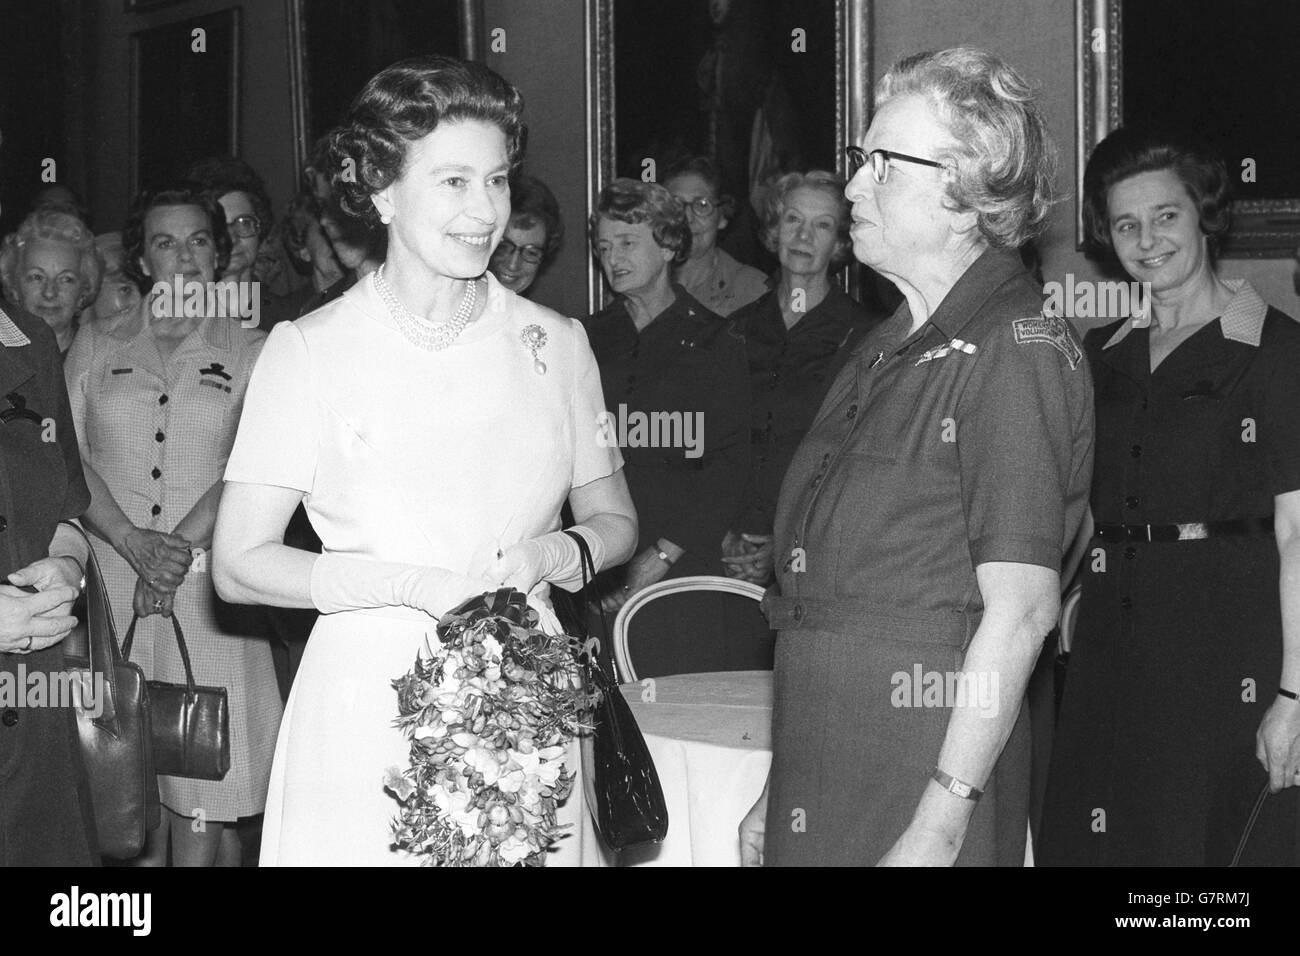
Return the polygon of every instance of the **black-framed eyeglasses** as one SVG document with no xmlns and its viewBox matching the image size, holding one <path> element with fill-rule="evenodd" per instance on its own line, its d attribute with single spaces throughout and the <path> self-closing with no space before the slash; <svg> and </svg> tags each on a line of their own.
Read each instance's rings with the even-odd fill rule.
<svg viewBox="0 0 1300 956">
<path fill-rule="evenodd" d="M 694 212 L 699 218 L 708 218 L 722 207 L 720 203 L 704 197 L 689 199 L 678 196 L 678 200 L 688 212 Z"/>
<path fill-rule="evenodd" d="M 494 255 L 504 259 L 511 259 L 517 251 L 524 261 L 531 264 L 538 264 L 544 259 L 545 251 L 542 247 L 531 245 L 518 246 L 507 239 L 503 238 L 496 248 Z"/>
<path fill-rule="evenodd" d="M 237 238 L 251 238 L 259 233 L 261 224 L 259 218 L 254 215 L 242 215 L 227 224 L 228 231 Z"/>
<path fill-rule="evenodd" d="M 849 166 L 849 178 L 853 177 L 864 166 L 870 163 L 873 177 L 876 183 L 882 185 L 888 180 L 891 161 L 903 161 L 935 168 L 945 168 L 950 164 L 888 150 L 874 150 L 869 153 L 856 146 L 846 146 L 845 151 Z"/>
</svg>

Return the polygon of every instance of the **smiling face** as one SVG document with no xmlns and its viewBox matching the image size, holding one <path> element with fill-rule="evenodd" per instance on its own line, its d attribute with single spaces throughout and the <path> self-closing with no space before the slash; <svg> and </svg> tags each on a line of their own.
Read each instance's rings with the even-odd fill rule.
<svg viewBox="0 0 1300 956">
<path fill-rule="evenodd" d="M 144 221 L 144 251 L 139 263 L 143 273 L 155 281 L 171 282 L 176 274 L 182 275 L 184 281 L 210 282 L 214 279 L 218 253 L 207 213 L 199 206 L 184 205 L 180 206 L 160 206 L 149 210 Z"/>
<path fill-rule="evenodd" d="M 1124 268 L 1138 282 L 1150 282 L 1152 291 L 1158 293 L 1176 289 L 1209 268 L 1208 243 L 1200 225 L 1198 208 L 1183 183 L 1173 171 L 1167 169 L 1136 174 L 1115 184 L 1109 191 L 1107 198 L 1109 232 L 1116 254 Z"/>
<path fill-rule="evenodd" d="M 503 286 L 518 294 L 522 294 L 535 280 L 541 268 L 541 260 L 532 263 L 525 258 L 525 250 L 531 255 L 544 254 L 548 238 L 546 228 L 540 221 L 526 227 L 520 224 L 518 217 L 512 218 L 504 234 L 503 240 L 494 252 L 491 261 L 492 271 Z"/>
<path fill-rule="evenodd" d="M 250 270 L 256 260 L 261 240 L 257 232 L 248 237 L 240 237 L 235 234 L 233 227 L 236 220 L 244 216 L 255 216 L 254 208 L 251 197 L 243 191 L 233 191 L 220 197 L 219 203 L 224 211 L 231 238 L 232 246 L 228 264 L 223 274 L 223 278 L 239 279 Z"/>
<path fill-rule="evenodd" d="M 392 218 L 389 227 L 389 257 L 409 263 L 412 259 L 434 275 L 457 279 L 475 278 L 485 272 L 492 252 L 502 236 L 510 217 L 509 162 L 506 134 L 494 124 L 475 120 L 445 122 L 408 147 L 404 169 L 397 180 L 372 198 L 381 216 Z"/>
<path fill-rule="evenodd" d="M 698 173 L 686 172 L 673 177 L 665 183 L 666 188 L 685 206 L 687 221 L 692 234 L 691 259 L 707 256 L 715 247 L 718 233 L 728 225 L 719 208 L 721 198 Z M 709 215 L 701 215 L 692 204 L 698 199 L 706 199 L 714 205 Z"/>
<path fill-rule="evenodd" d="M 633 296 L 650 293 L 658 283 L 665 281 L 669 265 L 674 256 L 673 250 L 662 248 L 655 240 L 650 222 L 628 223 L 602 216 L 597 223 L 596 251 L 607 280 L 615 293 Z"/>
<path fill-rule="evenodd" d="M 23 247 L 18 279 L 20 299 L 24 308 L 42 318 L 51 328 L 60 329 L 68 326 L 77 312 L 83 293 L 78 251 L 68 243 L 45 239 L 34 239 Z"/>
<path fill-rule="evenodd" d="M 944 254 L 952 243 L 954 230 L 965 227 L 958 214 L 945 207 L 945 170 L 894 160 L 884 185 L 875 182 L 870 162 L 863 166 L 849 182 L 844 193 L 853 205 L 851 235 L 855 258 L 884 274 L 908 279 L 918 264 Z M 951 135 L 922 97 L 904 94 L 886 102 L 877 113 L 861 145 L 866 153 L 880 148 L 923 158 L 936 159 L 954 143 Z"/>
<path fill-rule="evenodd" d="M 840 209 L 838 200 L 824 191 L 803 186 L 790 191 L 785 201 L 777 232 L 778 258 L 782 269 L 795 275 L 814 275 L 827 272 L 836 246 Z"/>
</svg>

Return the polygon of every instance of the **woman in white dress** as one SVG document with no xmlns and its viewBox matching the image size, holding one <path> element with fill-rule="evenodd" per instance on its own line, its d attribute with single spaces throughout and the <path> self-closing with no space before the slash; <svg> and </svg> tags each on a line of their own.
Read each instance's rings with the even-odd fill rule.
<svg viewBox="0 0 1300 956">
<path fill-rule="evenodd" d="M 468 597 L 508 583 L 546 611 L 549 583 L 576 590 L 581 581 L 577 546 L 557 529 L 566 497 L 599 568 L 618 565 L 632 555 L 637 525 L 617 449 L 601 445 L 598 418 L 603 408 L 598 371 L 581 325 L 512 294 L 484 272 L 511 215 L 507 176 L 521 158 L 522 100 L 516 89 L 482 65 L 428 56 L 396 64 L 370 80 L 332 140 L 338 186 L 350 213 L 379 218 L 390 241 L 385 266 L 332 303 L 272 332 L 250 384 L 216 529 L 213 578 L 227 600 L 321 610 L 289 699 L 276 750 L 263 834 L 262 865 L 419 863 L 391 847 L 391 823 L 399 806 L 383 789 L 384 768 L 408 763 L 408 743 L 393 725 L 398 703 L 390 682 L 408 671 L 439 616 Z M 324 545 L 320 557 L 282 545 L 284 527 L 301 500 Z M 582 827 L 577 825 L 547 862 L 579 862 Z M 559 821 L 578 823 L 582 791 L 576 787 Z"/>
</svg>

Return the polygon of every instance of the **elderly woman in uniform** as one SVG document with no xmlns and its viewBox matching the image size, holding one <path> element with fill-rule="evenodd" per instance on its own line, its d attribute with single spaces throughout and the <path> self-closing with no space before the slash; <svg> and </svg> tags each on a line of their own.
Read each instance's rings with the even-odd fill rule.
<svg viewBox="0 0 1300 956">
<path fill-rule="evenodd" d="M 1239 862 L 1256 865 L 1300 864 L 1300 452 L 1300 325 L 1265 303 L 1247 282 L 1219 277 L 1213 255 L 1229 224 L 1229 176 L 1221 160 L 1187 138 L 1123 127 L 1096 148 L 1085 173 L 1084 221 L 1093 247 L 1150 289 L 1149 308 L 1089 332 L 1084 344 L 1096 383 L 1097 461 L 1091 499 L 1095 533 L 1084 568 L 1078 631 L 1052 757 L 1038 863 L 1070 865 L 1220 866 L 1230 863 L 1250 820 L 1254 828 Z M 1255 802 L 1266 785 L 1275 792 L 1252 817 Z M 1098 808 L 1105 810 L 1105 828 L 1096 827 Z"/>
<path fill-rule="evenodd" d="M 42 319 L 54 331 L 60 354 L 65 356 L 78 329 L 78 320 L 83 310 L 97 298 L 104 265 L 97 251 L 92 233 L 82 221 L 69 213 L 50 209 L 41 209 L 28 216 L 14 233 L 6 237 L 0 252 L 0 277 L 10 301 Z"/>
<path fill-rule="evenodd" d="M 174 613 L 184 628 L 197 682 L 229 690 L 231 768 L 218 783 L 162 775 L 158 781 L 167 818 L 146 850 L 145 861 L 162 864 L 170 830 L 173 862 L 179 866 L 239 865 L 240 847 L 233 823 L 263 811 L 281 706 L 269 647 L 216 602 L 208 554 L 222 489 L 221 475 L 232 444 L 247 383 L 266 335 L 223 314 L 176 315 L 171 284 L 178 279 L 207 288 L 223 266 L 231 248 L 220 205 L 190 183 L 138 196 L 123 231 L 127 265 L 146 290 L 150 283 L 166 283 L 166 292 L 148 292 L 135 312 L 85 328 L 78 336 L 66 364 L 67 384 L 92 501 L 85 518 L 104 543 L 96 546 L 116 617 L 123 622 L 140 615 L 134 658 L 150 678 L 179 683 L 186 678 L 169 617 Z"/>
<path fill-rule="evenodd" d="M 784 480 L 775 522 L 779 596 L 767 600 L 769 615 L 779 634 L 776 654 L 772 768 L 767 788 L 740 828 L 743 861 L 773 865 L 1022 865 L 1029 787 L 1028 724 L 1022 706 L 1028 676 L 1058 613 L 1060 562 L 1083 516 L 1091 464 L 1092 400 L 1089 375 L 1073 332 L 1063 320 L 1043 317 L 1041 292 L 1026 274 L 1015 249 L 1034 234 L 1048 212 L 1054 153 L 1028 85 L 1011 67 L 984 51 L 962 48 L 914 56 L 897 63 L 877 85 L 878 111 L 860 147 L 848 150 L 862 164 L 848 184 L 854 255 L 896 284 L 906 299 L 895 315 L 868 335 L 832 387 Z"/>
</svg>

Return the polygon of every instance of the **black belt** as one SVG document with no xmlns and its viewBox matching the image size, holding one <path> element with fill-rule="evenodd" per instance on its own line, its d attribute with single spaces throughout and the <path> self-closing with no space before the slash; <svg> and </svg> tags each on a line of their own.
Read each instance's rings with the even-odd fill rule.
<svg viewBox="0 0 1300 956">
<path fill-rule="evenodd" d="M 1106 542 L 1164 542 L 1198 540 L 1214 537 L 1238 535 L 1270 535 L 1274 533 L 1274 520 L 1272 516 L 1261 518 L 1235 519 L 1221 521 L 1155 525 L 1098 524 L 1094 530 L 1097 537 Z"/>
</svg>

